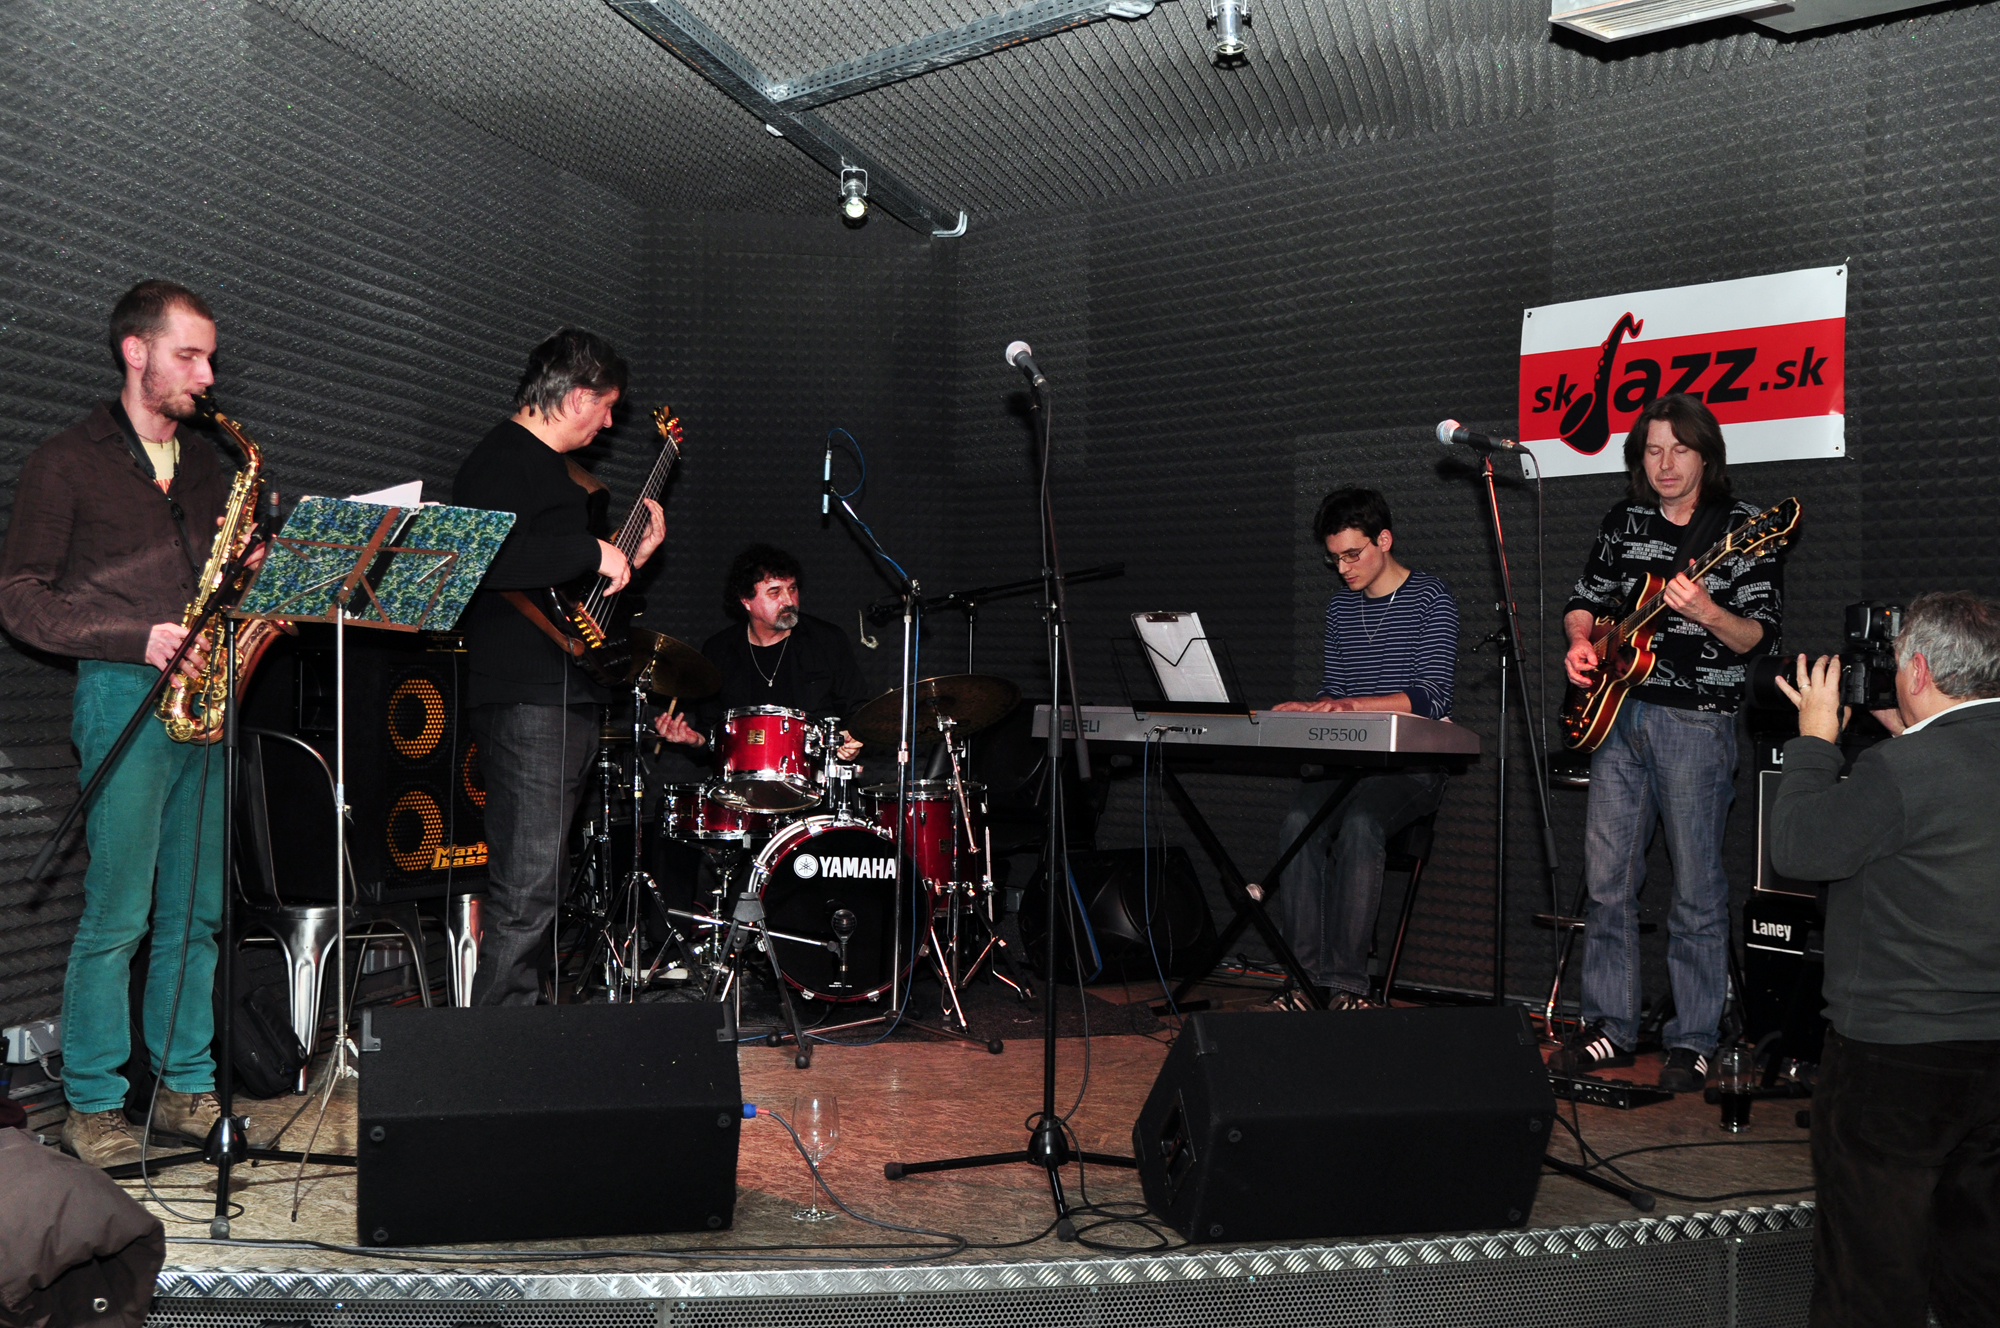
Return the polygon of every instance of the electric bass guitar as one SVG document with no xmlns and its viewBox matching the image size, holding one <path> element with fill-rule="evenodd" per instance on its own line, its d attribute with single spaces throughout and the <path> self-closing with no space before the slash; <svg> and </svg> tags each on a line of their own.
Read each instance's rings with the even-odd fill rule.
<svg viewBox="0 0 2000 1328">
<path fill-rule="evenodd" d="M 521 611 L 566 651 L 595 681 L 610 687 L 623 687 L 632 677 L 634 658 L 632 648 L 623 633 L 612 633 L 611 622 L 619 595 L 610 591 L 608 578 L 594 572 L 568 586 L 524 592 L 505 592 Z M 654 411 L 654 423 L 663 440 L 662 450 L 612 543 L 630 560 L 645 533 L 649 516 L 645 501 L 656 498 L 680 456 L 683 440 L 681 424 L 664 404 Z"/>
<path fill-rule="evenodd" d="M 1561 725 L 1565 746 L 1572 750 L 1588 752 L 1598 747 L 1609 733 L 1628 694 L 1648 678 L 1658 658 L 1654 646 L 1661 611 L 1667 607 L 1663 592 L 1670 579 L 1650 572 L 1633 591 L 1632 606 L 1621 616 L 1598 617 L 1589 638 L 1598 660 L 1590 688 L 1568 687 L 1561 713 Z M 1786 545 L 1800 520 L 1799 500 L 1790 497 L 1733 530 L 1691 562 L 1685 573 L 1695 582 L 1728 557 L 1756 555 Z"/>
</svg>

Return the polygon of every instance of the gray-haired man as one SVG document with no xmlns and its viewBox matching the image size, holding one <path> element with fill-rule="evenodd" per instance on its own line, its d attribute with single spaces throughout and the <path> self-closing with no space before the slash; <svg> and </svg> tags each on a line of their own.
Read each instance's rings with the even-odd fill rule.
<svg viewBox="0 0 2000 1328">
<path fill-rule="evenodd" d="M 1813 1100 L 1812 1147 L 1818 1200 L 1811 1325 L 1924 1324 L 1927 1304 L 1944 1326 L 1991 1322 L 2000 1300 L 2000 704 L 2000 603 L 1961 592 L 1923 595 L 1910 604 L 1897 645 L 1896 712 L 1878 712 L 1897 737 L 1865 751 L 1841 780 L 1838 662 L 1798 660 L 1796 686 L 1780 683 L 1799 707 L 1801 736 L 1785 745 L 1785 772 L 1773 814 L 1772 859 L 1777 870 L 1798 879 L 1831 881 L 1827 903 L 1825 992 L 1831 1026 Z"/>
</svg>

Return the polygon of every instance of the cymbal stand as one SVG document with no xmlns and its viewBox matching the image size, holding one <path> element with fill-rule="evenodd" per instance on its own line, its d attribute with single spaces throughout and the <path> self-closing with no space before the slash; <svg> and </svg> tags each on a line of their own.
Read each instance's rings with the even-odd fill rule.
<svg viewBox="0 0 2000 1328">
<path fill-rule="evenodd" d="M 965 764 L 969 759 L 969 743 L 951 739 L 955 721 L 941 716 L 938 722 L 951 763 L 954 814 L 963 830 L 962 841 L 967 855 L 977 859 L 977 880 L 962 882 L 956 869 L 947 887 L 950 909 L 948 921 L 949 944 L 947 954 L 954 966 L 961 955 L 960 918 L 969 912 L 985 933 L 985 943 L 963 970 L 954 970 L 952 977 L 961 988 L 991 959 L 991 976 L 1014 990 L 1021 1001 L 1025 1002 L 1033 995 L 1014 964 L 1005 940 L 998 935 L 994 906 L 997 890 L 993 877 L 990 827 L 978 825 L 972 816 L 965 786 Z M 957 867 L 958 851 L 955 845 L 953 866 Z"/>
<path fill-rule="evenodd" d="M 599 953 L 606 958 L 607 999 L 613 1003 L 632 1003 L 652 981 L 669 951 L 677 946 L 690 966 L 695 961 L 685 936 L 674 926 L 652 875 L 644 869 L 644 768 L 638 757 L 644 726 L 644 702 L 653 667 L 650 661 L 632 681 L 632 758 L 629 791 L 632 814 L 631 867 L 615 892 L 583 969 L 586 974 Z M 667 932 L 652 960 L 643 970 L 644 900 L 650 896 Z M 610 770 L 606 769 L 604 803 L 607 823 L 602 833 L 608 838 Z M 609 861 L 608 842 L 604 854 Z"/>
</svg>

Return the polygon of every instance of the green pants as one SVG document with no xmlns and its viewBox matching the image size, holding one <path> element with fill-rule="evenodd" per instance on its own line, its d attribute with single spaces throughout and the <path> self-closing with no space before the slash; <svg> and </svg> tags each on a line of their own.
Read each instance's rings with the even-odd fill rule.
<svg viewBox="0 0 2000 1328">
<path fill-rule="evenodd" d="M 149 929 L 154 933 L 141 1022 L 151 1065 L 169 1089 L 181 1092 L 211 1091 L 214 1085 L 212 990 L 221 913 L 224 786 L 223 751 L 217 746 L 174 743 L 157 720 L 149 718 L 127 748 L 86 814 L 89 859 L 83 911 L 69 958 L 64 989 L 62 1037 L 64 1094 L 73 1111 L 96 1112 L 123 1106 L 128 1086 L 121 1071 L 130 1054 L 129 994 L 133 956 Z M 148 665 L 83 660 L 79 666 L 71 734 L 81 758 L 80 780 L 89 781 L 159 672 Z"/>
</svg>

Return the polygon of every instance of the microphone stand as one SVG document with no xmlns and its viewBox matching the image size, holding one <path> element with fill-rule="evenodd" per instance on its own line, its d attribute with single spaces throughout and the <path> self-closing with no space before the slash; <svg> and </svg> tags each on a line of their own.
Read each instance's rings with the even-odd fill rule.
<svg viewBox="0 0 2000 1328">
<path fill-rule="evenodd" d="M 1520 695 L 1540 820 L 1545 868 L 1553 898 L 1559 861 L 1553 829 L 1545 760 L 1543 756 L 1541 719 L 1536 714 L 1520 652 L 1521 636 L 1490 450 L 1482 454 L 1482 473 L 1501 583 L 1503 620 L 1498 636 L 1500 679 L 1498 737 L 1496 759 L 1494 938 L 1494 1005 L 1505 1004 L 1507 742 L 1508 678 L 1510 660 Z"/>
<path fill-rule="evenodd" d="M 914 972 L 917 928 L 915 916 L 905 923 L 904 907 L 922 889 L 915 867 L 913 850 L 908 843 L 910 793 L 914 775 L 912 758 L 916 703 L 913 653 L 920 628 L 923 601 L 919 584 L 890 558 L 871 529 L 853 509 L 847 497 L 832 493 L 829 481 L 823 478 L 823 498 L 837 508 L 850 535 L 858 534 L 877 559 L 894 572 L 901 586 L 903 641 L 900 675 L 901 698 L 897 763 L 897 809 L 894 830 L 898 878 L 895 889 L 891 981 L 889 1007 L 885 1014 L 816 1029 L 818 1035 L 886 1023 L 984 1046 L 995 1055 L 1005 1050 L 1002 1039 L 978 1039 L 965 1030 L 933 1025 L 904 1017 L 909 994 L 901 964 L 907 934 Z M 800 1061 L 808 1059 L 802 1045 Z"/>
<path fill-rule="evenodd" d="M 1070 898 L 1070 875 L 1060 771 L 1062 732 L 1062 680 L 1068 678 L 1079 774 L 1087 782 L 1091 772 L 1075 679 L 1073 649 L 1065 639 L 1066 601 L 1051 490 L 1051 447 L 1044 386 L 1032 389 L 1031 400 L 1040 438 L 1042 536 L 1046 554 L 1043 582 L 1051 697 L 1047 753 L 1049 801 L 1045 857 L 1047 897 L 1042 1106 L 1030 1120 L 1027 1148 L 1020 1151 L 907 1163 L 885 1163 L 885 1178 L 893 1181 L 915 1174 L 1025 1163 L 1044 1169 L 1056 1216 L 1055 1234 L 1064 1241 L 1075 1241 L 1076 1231 L 1059 1170 L 1073 1158 L 1096 1165 L 1135 1168 L 1137 1159 L 1072 1149 L 1065 1123 L 1056 1110 L 1057 1033 L 1056 997 L 1058 897 Z"/>
</svg>

